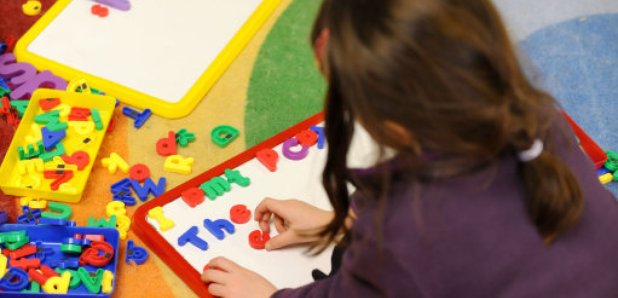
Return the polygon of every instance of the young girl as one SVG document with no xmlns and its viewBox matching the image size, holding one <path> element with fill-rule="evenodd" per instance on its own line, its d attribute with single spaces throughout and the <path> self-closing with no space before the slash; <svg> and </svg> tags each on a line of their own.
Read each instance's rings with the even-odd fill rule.
<svg viewBox="0 0 618 298">
<path fill-rule="evenodd" d="M 326 212 L 293 200 L 283 201 L 266 199 L 256 208 L 255 218 L 266 232 L 272 217 L 279 234 L 268 243 L 268 250 L 306 242 L 318 249 L 341 238 L 346 232 L 349 236 L 340 269 L 329 277 L 297 289 L 278 289 L 257 274 L 247 270 L 224 258 L 213 259 L 203 276 L 214 296 L 229 297 L 376 297 L 618 297 L 618 208 L 615 198 L 600 185 L 592 164 L 581 151 L 551 96 L 533 86 L 524 76 L 499 15 L 489 0 L 324 0 L 314 33 L 316 53 L 328 85 L 326 105 L 326 131 L 329 147 L 323 182 L 335 212 Z M 383 150 L 395 152 L 395 157 L 382 159 L 372 170 L 348 170 L 346 160 L 355 121 L 362 125 Z M 353 183 L 358 191 L 349 197 L 347 183 Z"/>
</svg>

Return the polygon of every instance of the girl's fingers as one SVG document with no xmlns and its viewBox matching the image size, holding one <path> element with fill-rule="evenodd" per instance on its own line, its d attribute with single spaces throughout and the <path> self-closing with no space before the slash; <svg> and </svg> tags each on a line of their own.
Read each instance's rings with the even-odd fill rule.
<svg viewBox="0 0 618 298">
<path fill-rule="evenodd" d="M 225 297 L 227 292 L 226 287 L 223 285 L 215 283 L 210 283 L 212 284 L 208 285 L 208 290 L 211 295 L 218 297 Z"/>
<path fill-rule="evenodd" d="M 254 220 L 256 221 L 260 221 L 263 217 L 265 213 L 270 213 L 270 211 L 267 205 L 270 198 L 264 198 L 258 205 L 255 210 L 254 213 Z"/>
<path fill-rule="evenodd" d="M 286 231 L 272 238 L 265 244 L 265 248 L 267 251 L 274 250 L 288 246 L 297 243 L 296 238 L 296 237 L 292 231 Z"/>
<path fill-rule="evenodd" d="M 285 224 L 283 218 L 279 217 L 280 216 L 275 216 L 275 220 L 274 221 L 277 232 L 280 234 L 286 231 L 287 230 L 285 226 Z"/>
<path fill-rule="evenodd" d="M 265 213 L 259 222 L 260 229 L 265 232 L 270 233 L 270 221 L 271 213 Z"/>
<path fill-rule="evenodd" d="M 212 259 L 208 264 L 211 269 L 207 270 L 208 271 L 212 270 L 212 269 L 216 270 L 217 269 L 230 273 L 236 272 L 239 267 L 237 264 L 224 257 L 219 257 Z"/>
<path fill-rule="evenodd" d="M 256 208 L 254 213 L 254 217 L 256 221 L 260 220 L 264 215 L 266 213 L 274 213 L 280 215 L 282 211 L 283 207 L 282 205 L 282 201 L 271 199 L 273 198 L 265 198 Z"/>
<path fill-rule="evenodd" d="M 204 282 L 209 283 L 216 283 L 225 285 L 228 273 L 227 273 L 223 271 L 212 268 L 203 272 L 201 277 Z"/>
</svg>

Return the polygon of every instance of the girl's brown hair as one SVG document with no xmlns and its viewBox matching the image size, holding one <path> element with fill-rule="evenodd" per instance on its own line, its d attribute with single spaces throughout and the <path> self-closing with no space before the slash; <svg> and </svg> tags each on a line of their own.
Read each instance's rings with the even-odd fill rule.
<svg viewBox="0 0 618 298">
<path fill-rule="evenodd" d="M 526 78 L 519 64 L 499 14 L 489 0 L 325 0 L 315 24 L 312 40 L 317 41 L 324 29 L 328 29 L 329 37 L 322 61 L 328 87 L 325 109 L 326 133 L 329 149 L 323 177 L 323 183 L 335 211 L 335 217 L 320 235 L 330 243 L 343 228 L 350 204 L 347 183 L 352 180 L 347 167 L 346 158 L 354 131 L 354 121 L 359 120 L 380 146 L 394 148 L 403 159 L 409 172 L 428 179 L 438 179 L 459 175 L 490 165 L 506 154 L 514 155 L 531 147 L 535 139 L 543 140 L 545 148 L 540 156 L 532 161 L 519 164 L 519 173 L 525 187 L 529 217 L 546 243 L 551 244 L 559 234 L 578 223 L 583 207 L 582 195 L 576 179 L 567 166 L 553 153 L 548 131 L 556 116 L 554 98 L 533 86 Z M 409 139 L 392 129 L 384 129 L 387 123 L 403 128 L 409 135 Z M 439 158 L 423 159 L 423 152 L 438 153 Z M 386 199 L 378 195 L 377 200 Z"/>
</svg>

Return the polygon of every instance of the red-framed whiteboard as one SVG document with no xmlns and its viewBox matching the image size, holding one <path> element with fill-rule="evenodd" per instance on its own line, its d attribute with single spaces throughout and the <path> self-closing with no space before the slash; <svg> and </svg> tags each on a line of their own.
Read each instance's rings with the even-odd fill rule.
<svg viewBox="0 0 618 298">
<path fill-rule="evenodd" d="M 139 207 L 133 217 L 133 229 L 149 248 L 154 252 L 197 294 L 202 297 L 209 297 L 206 284 L 201 281 L 201 270 L 208 260 L 219 255 L 227 257 L 263 275 L 278 287 L 300 286 L 311 281 L 311 269 L 319 269 L 324 272 L 330 272 L 330 259 L 332 247 L 315 258 L 306 254 L 306 248 L 299 247 L 270 252 L 256 250 L 249 247 L 246 231 L 258 229 L 257 223 L 252 220 L 245 225 L 237 225 L 235 234 L 225 236 L 231 239 L 217 240 L 209 236 L 208 232 L 202 225 L 202 221 L 212 214 L 212 220 L 225 217 L 229 219 L 229 206 L 237 204 L 245 204 L 252 212 L 268 188 L 268 196 L 284 199 L 291 198 L 285 196 L 291 193 L 300 199 L 325 209 L 330 208 L 320 182 L 326 150 L 311 147 L 308 157 L 300 161 L 287 160 L 281 152 L 281 144 L 290 139 L 300 132 L 323 122 L 323 114 L 319 113 L 227 161 L 201 174 Z M 207 199 L 196 208 L 207 206 L 200 211 L 203 216 L 195 216 L 195 210 L 188 206 L 181 198 L 181 192 L 196 187 L 209 180 L 223 175 L 226 169 L 237 169 L 252 180 L 251 185 L 245 188 L 234 185 L 228 195 L 232 197 L 220 197 L 213 201 Z M 200 231 L 200 237 L 209 243 L 208 251 L 203 251 L 190 245 L 179 247 L 174 241 L 177 235 L 185 231 L 188 226 L 197 226 Z M 266 148 L 272 148 L 279 153 L 279 169 L 274 173 L 267 170 L 263 165 L 259 164 L 260 170 L 255 169 L 256 157 L 257 152 Z M 165 232 L 160 232 L 158 225 L 148 218 L 148 211 L 157 207 L 163 207 L 165 215 L 170 217 L 175 223 L 175 228 Z M 260 261 L 273 263 L 271 267 L 264 268 Z M 255 187 L 255 195 L 251 198 L 246 198 L 253 193 L 252 187 Z M 279 179 L 289 179 L 282 186 Z M 243 172 L 247 167 L 252 167 L 250 173 Z M 298 176 L 294 181 L 289 180 L 290 176 Z M 271 254 L 276 257 L 267 262 Z M 266 178 L 271 185 L 265 185 Z M 233 197 L 238 193 L 242 198 Z"/>
</svg>

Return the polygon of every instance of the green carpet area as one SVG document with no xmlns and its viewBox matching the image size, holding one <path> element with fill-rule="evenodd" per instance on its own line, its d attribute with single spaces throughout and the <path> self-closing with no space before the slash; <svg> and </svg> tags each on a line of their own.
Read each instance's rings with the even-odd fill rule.
<svg viewBox="0 0 618 298">
<path fill-rule="evenodd" d="M 295 0 L 285 11 L 267 37 L 260 51 L 251 76 L 248 93 L 248 100 L 245 117 L 246 145 L 250 147 L 322 110 L 325 90 L 325 84 L 316 66 L 309 39 L 312 25 L 321 1 L 309 0 Z"/>
</svg>

